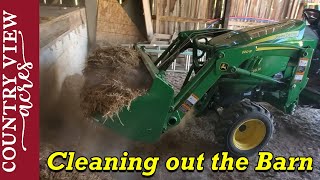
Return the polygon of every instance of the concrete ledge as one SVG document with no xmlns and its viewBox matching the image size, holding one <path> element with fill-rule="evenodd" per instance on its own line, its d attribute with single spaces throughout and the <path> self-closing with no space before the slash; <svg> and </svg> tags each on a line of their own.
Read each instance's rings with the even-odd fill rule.
<svg viewBox="0 0 320 180">
<path fill-rule="evenodd" d="M 59 7 L 49 7 L 45 6 L 40 8 L 41 9 L 40 13 L 40 19 L 46 19 L 39 25 L 40 31 L 40 48 L 42 48 L 53 42 L 56 39 L 61 36 L 62 36 L 69 31 L 74 29 L 82 25 L 86 24 L 86 17 L 85 10 L 84 8 L 78 9 L 80 8 L 71 8 L 67 11 L 62 9 Z M 49 13 L 55 9 L 56 14 L 52 13 Z M 47 9 L 48 11 L 45 10 Z"/>
</svg>

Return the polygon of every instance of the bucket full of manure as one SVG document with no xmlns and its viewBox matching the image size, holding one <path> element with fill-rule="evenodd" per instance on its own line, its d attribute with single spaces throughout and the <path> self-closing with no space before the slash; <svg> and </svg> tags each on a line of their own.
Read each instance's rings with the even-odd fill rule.
<svg viewBox="0 0 320 180">
<path fill-rule="evenodd" d="M 157 140 L 166 126 L 166 121 L 170 106 L 173 100 L 174 92 L 171 86 L 163 79 L 161 74 L 148 56 L 137 48 L 135 50 L 118 46 L 116 47 L 106 47 L 95 50 L 88 58 L 86 66 L 83 72 L 85 78 L 85 82 L 81 92 L 81 106 L 86 117 L 89 117 L 123 135 L 131 139 L 135 140 L 151 142 Z"/>
</svg>

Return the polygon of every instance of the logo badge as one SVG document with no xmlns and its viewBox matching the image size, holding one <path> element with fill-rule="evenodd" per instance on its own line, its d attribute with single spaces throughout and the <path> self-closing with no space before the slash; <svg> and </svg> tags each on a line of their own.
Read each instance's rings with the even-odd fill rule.
<svg viewBox="0 0 320 180">
<path fill-rule="evenodd" d="M 229 65 L 226 63 L 221 63 L 220 66 L 220 70 L 222 71 L 226 71 L 227 70 Z"/>
</svg>

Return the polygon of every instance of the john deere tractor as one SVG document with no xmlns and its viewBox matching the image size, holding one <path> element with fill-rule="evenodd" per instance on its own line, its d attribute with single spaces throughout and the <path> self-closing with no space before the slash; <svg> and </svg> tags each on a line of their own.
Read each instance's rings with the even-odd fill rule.
<svg viewBox="0 0 320 180">
<path fill-rule="evenodd" d="M 171 128 L 178 125 L 185 114 L 193 108 L 200 114 L 209 107 L 223 109 L 220 119 L 215 128 L 216 141 L 224 145 L 225 149 L 237 156 L 250 156 L 256 153 L 267 144 L 273 134 L 273 117 L 269 110 L 256 102 L 267 102 L 286 113 L 293 113 L 299 101 L 299 96 L 308 83 L 308 74 L 314 52 L 317 46 L 318 39 L 316 35 L 302 20 L 287 20 L 277 23 L 234 31 L 226 29 L 211 29 L 181 32 L 177 38 L 155 62 L 137 45 L 137 49 L 141 54 L 144 63 L 153 79 L 152 85 L 146 94 L 133 101 L 129 111 L 125 107 L 119 115 L 112 120 L 106 119 L 98 113 L 93 118 L 117 132 L 134 140 L 150 142 L 156 142 L 160 136 Z M 191 48 L 193 52 L 192 65 L 185 79 L 181 90 L 176 94 L 171 86 L 165 79 L 165 73 L 180 53 Z M 199 60 L 205 57 L 205 61 Z"/>
</svg>

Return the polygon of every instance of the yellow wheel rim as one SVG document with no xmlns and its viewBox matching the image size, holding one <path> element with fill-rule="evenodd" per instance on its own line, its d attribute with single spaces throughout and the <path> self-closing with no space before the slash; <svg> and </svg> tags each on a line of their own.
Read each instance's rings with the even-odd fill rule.
<svg viewBox="0 0 320 180">
<path fill-rule="evenodd" d="M 266 127 L 264 123 L 260 120 L 256 119 L 250 119 L 245 121 L 241 124 L 237 126 L 233 134 L 233 142 L 236 147 L 240 150 L 248 150 L 252 149 L 256 147 L 262 142 L 265 137 L 266 133 Z"/>
</svg>

